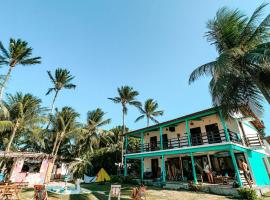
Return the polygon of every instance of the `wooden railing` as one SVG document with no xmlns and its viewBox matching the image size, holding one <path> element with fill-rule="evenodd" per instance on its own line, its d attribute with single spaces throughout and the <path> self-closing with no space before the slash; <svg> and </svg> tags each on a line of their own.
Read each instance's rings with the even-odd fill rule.
<svg viewBox="0 0 270 200">
<path fill-rule="evenodd" d="M 191 134 L 190 138 L 191 144 L 191 146 L 195 146 L 211 144 L 226 142 L 226 135 L 224 130 L 221 130 L 217 131 L 207 132 L 203 133 Z M 188 142 L 188 138 L 186 134 L 183 136 L 175 138 L 171 138 L 167 140 L 163 140 L 163 149 L 170 149 L 187 147 L 189 146 Z M 161 149 L 160 146 L 160 141 L 156 141 L 154 142 L 146 143 L 142 146 L 141 144 L 137 145 L 136 147 L 132 149 L 128 148 L 126 153 L 134 153 L 143 152 L 156 151 Z M 239 138 L 238 134 L 228 130 L 229 134 L 230 141 L 235 143 L 242 144 L 242 140 Z"/>
</svg>

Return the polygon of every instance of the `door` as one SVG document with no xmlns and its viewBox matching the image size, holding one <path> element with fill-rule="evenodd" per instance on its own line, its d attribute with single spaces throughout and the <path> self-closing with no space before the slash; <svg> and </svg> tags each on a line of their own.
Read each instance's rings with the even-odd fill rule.
<svg viewBox="0 0 270 200">
<path fill-rule="evenodd" d="M 163 147 L 164 149 L 168 149 L 168 138 L 167 134 L 163 134 L 162 137 L 163 143 Z"/>
<path fill-rule="evenodd" d="M 203 143 L 202 137 L 201 134 L 201 128 L 199 127 L 195 128 L 190 129 L 191 137 L 191 142 L 193 146 L 200 145 L 204 144 Z"/>
<path fill-rule="evenodd" d="M 152 136 L 154 137 L 150 137 L 150 145 L 151 151 L 156 150 L 157 146 L 157 136 Z"/>
<path fill-rule="evenodd" d="M 158 159 L 151 159 L 151 164 L 152 174 L 152 178 L 157 178 L 158 176 Z"/>
<path fill-rule="evenodd" d="M 210 144 L 214 143 L 218 143 L 222 142 L 221 137 L 219 131 L 218 124 L 216 123 L 214 124 L 206 125 L 205 128 L 207 133 L 208 143 Z"/>
</svg>

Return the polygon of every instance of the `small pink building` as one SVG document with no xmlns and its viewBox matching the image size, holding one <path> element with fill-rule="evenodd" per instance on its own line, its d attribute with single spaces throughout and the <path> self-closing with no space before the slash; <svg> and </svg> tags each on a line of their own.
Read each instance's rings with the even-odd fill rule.
<svg viewBox="0 0 270 200">
<path fill-rule="evenodd" d="M 45 182 L 45 178 L 47 174 L 48 168 L 50 162 L 49 155 L 43 153 L 21 152 L 10 152 L 6 153 L 2 151 L 0 151 L 0 157 L 9 158 L 13 158 L 14 162 L 10 173 L 10 179 L 8 179 L 12 182 L 23 183 L 28 183 L 29 186 L 32 186 L 36 184 L 44 184 Z"/>
</svg>

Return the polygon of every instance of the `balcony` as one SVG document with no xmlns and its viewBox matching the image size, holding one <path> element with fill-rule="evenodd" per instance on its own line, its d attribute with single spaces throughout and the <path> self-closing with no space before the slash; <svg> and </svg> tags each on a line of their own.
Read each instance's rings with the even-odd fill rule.
<svg viewBox="0 0 270 200">
<path fill-rule="evenodd" d="M 226 142 L 226 136 L 224 131 L 223 129 L 215 132 L 208 132 L 196 134 L 191 134 L 190 138 L 191 146 L 196 146 Z M 189 146 L 188 139 L 187 135 L 185 134 L 186 135 L 175 138 L 171 138 L 163 141 L 163 149 L 170 149 L 187 147 Z M 147 152 L 160 150 L 160 141 L 157 141 L 149 143 L 144 143 L 143 146 L 139 144 L 132 149 L 128 148 L 130 147 L 128 145 L 127 153 L 134 153 Z M 242 140 L 239 138 L 238 134 L 228 130 L 230 139 L 230 141 L 235 143 L 242 144 Z"/>
</svg>

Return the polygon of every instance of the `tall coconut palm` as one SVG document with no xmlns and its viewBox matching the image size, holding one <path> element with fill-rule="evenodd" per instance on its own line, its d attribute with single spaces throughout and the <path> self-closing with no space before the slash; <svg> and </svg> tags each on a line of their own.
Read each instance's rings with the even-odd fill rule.
<svg viewBox="0 0 270 200">
<path fill-rule="evenodd" d="M 208 75 L 212 77 L 209 85 L 214 105 L 222 105 L 227 108 L 226 112 L 234 111 L 246 106 L 253 107 L 262 108 L 261 101 L 261 93 L 270 104 L 270 86 L 269 82 L 270 78 L 270 37 L 269 33 L 270 23 L 270 15 L 268 15 L 262 19 L 262 13 L 267 4 L 263 4 L 255 10 L 253 14 L 249 17 L 241 13 L 238 9 L 232 10 L 225 7 L 218 10 L 215 18 L 208 21 L 207 26 L 208 30 L 206 33 L 207 40 L 216 47 L 219 55 L 216 60 L 205 64 L 199 67 L 192 72 L 189 79 L 189 83 L 193 82 L 203 75 Z"/>
<path fill-rule="evenodd" d="M 50 114 L 52 114 L 54 108 L 55 102 L 59 92 L 63 89 L 75 89 L 76 87 L 76 85 L 70 82 L 75 78 L 75 77 L 70 74 L 70 73 L 71 72 L 66 69 L 59 68 L 55 70 L 54 77 L 51 72 L 52 71 L 47 71 L 49 77 L 53 84 L 53 87 L 48 89 L 48 92 L 45 94 L 48 95 L 53 91 L 55 92 L 53 100 L 51 106 Z"/>
<path fill-rule="evenodd" d="M 73 108 L 69 107 L 63 107 L 61 111 L 59 111 L 57 110 L 55 115 L 52 118 L 52 132 L 53 132 L 55 136 L 54 141 L 54 146 L 51 154 L 52 154 L 54 158 L 53 160 L 53 164 L 55 160 L 59 149 L 62 142 L 65 138 L 72 134 L 75 134 L 75 132 L 79 131 L 79 125 L 76 121 L 76 120 L 79 116 L 79 115 Z"/>
<path fill-rule="evenodd" d="M 121 142 L 121 150 L 122 156 L 121 161 L 122 166 L 123 164 L 123 157 L 124 147 L 123 136 L 125 133 L 125 115 L 127 114 L 128 108 L 127 110 L 127 105 L 131 105 L 137 107 L 141 106 L 141 103 L 135 99 L 140 94 L 131 87 L 127 86 L 122 86 L 122 87 L 117 89 L 119 95 L 113 98 L 107 98 L 117 104 L 121 104 L 122 108 L 122 129 L 123 127 L 121 138 L 120 136 Z"/>
<path fill-rule="evenodd" d="M 40 123 L 44 123 L 46 120 L 45 113 L 46 109 L 45 108 L 41 106 L 41 99 L 38 98 L 30 94 L 15 93 L 17 94 L 13 95 L 9 94 L 7 97 L 7 101 L 5 102 L 4 103 L 9 112 L 9 119 L 12 124 L 11 134 L 10 135 L 8 143 L 5 149 L 6 152 L 9 152 L 13 141 L 17 132 L 22 129 L 25 131 L 32 129 L 38 124 Z"/>
<path fill-rule="evenodd" d="M 11 38 L 9 44 L 9 46 L 8 51 L 0 41 L 0 64 L 8 65 L 9 67 L 8 71 L 3 81 L 0 86 L 0 101 L 2 101 L 4 90 L 10 77 L 12 70 L 18 65 L 27 65 L 40 64 L 41 62 L 41 57 L 30 57 L 32 56 L 32 52 L 33 48 L 29 47 L 27 42 L 20 39 L 14 40 L 16 39 Z"/>
<path fill-rule="evenodd" d="M 98 147 L 101 141 L 105 143 L 110 142 L 111 140 L 110 135 L 111 137 L 111 133 L 102 129 L 103 126 L 109 124 L 111 121 L 111 119 L 104 119 L 104 117 L 106 113 L 101 110 L 103 109 L 98 108 L 97 109 L 90 111 L 88 111 L 87 116 L 87 123 L 83 129 L 84 135 L 82 139 L 82 141 L 81 148 L 85 150 L 89 150 L 93 153 L 93 147 Z"/>
<path fill-rule="evenodd" d="M 160 123 L 154 117 L 161 116 L 164 114 L 164 111 L 160 110 L 156 110 L 158 109 L 158 103 L 152 99 L 147 99 L 144 104 L 144 107 L 138 107 L 139 110 L 141 114 L 141 115 L 134 121 L 137 122 L 145 117 L 146 117 L 147 121 L 147 126 L 149 126 L 149 124 L 150 120 L 156 123 Z"/>
<path fill-rule="evenodd" d="M 54 164 L 58 154 L 58 152 L 63 141 L 66 139 L 70 136 L 76 134 L 80 131 L 80 128 L 79 123 L 75 122 L 79 116 L 79 115 L 73 108 L 69 107 L 63 107 L 59 112 L 56 108 L 56 112 L 55 114 L 51 116 L 52 129 L 51 132 L 53 133 L 54 137 L 54 145 L 51 153 L 52 159 L 50 163 L 50 165 L 46 173 L 46 177 L 50 177 Z M 50 178 L 49 179 L 44 182 L 50 181 Z"/>
</svg>

